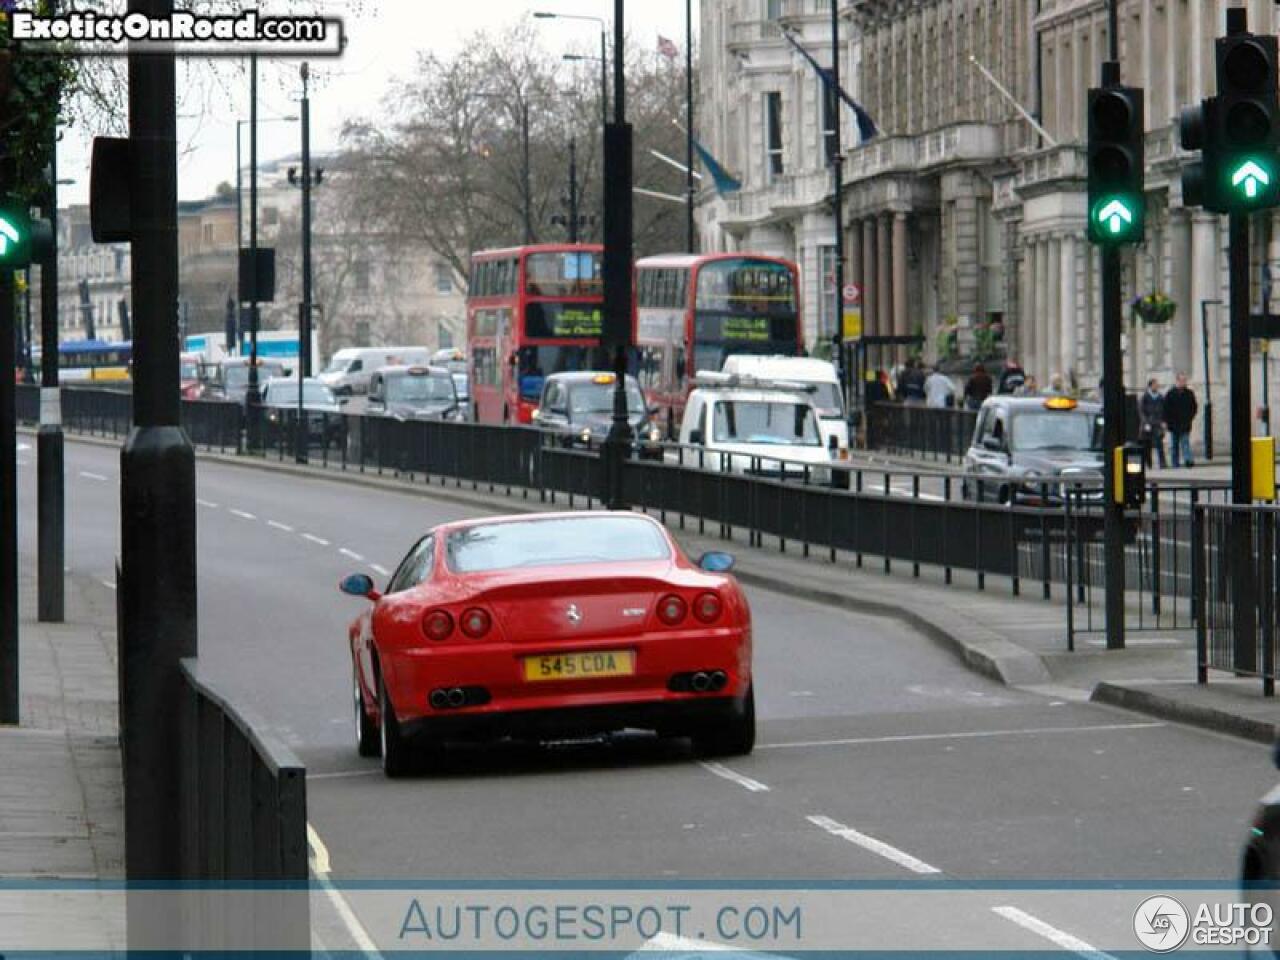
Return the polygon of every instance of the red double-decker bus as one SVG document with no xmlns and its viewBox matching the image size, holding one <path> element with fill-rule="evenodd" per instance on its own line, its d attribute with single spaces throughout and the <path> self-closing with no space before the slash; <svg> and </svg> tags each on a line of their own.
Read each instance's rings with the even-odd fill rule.
<svg viewBox="0 0 1280 960">
<path fill-rule="evenodd" d="M 718 254 L 671 254 L 641 258 L 635 266 L 635 291 L 636 371 L 650 403 L 660 407 L 673 425 L 681 413 L 695 373 L 699 371 L 719 371 L 729 354 L 802 355 L 804 348 L 797 264 L 775 257 L 745 253 Z"/>
<path fill-rule="evenodd" d="M 546 376 L 557 372 L 589 369 L 598 361 L 603 309 L 602 246 L 582 244 L 546 244 L 483 251 L 473 254 L 467 305 L 468 357 L 473 414 L 477 421 L 491 423 L 530 423 Z"/>
</svg>

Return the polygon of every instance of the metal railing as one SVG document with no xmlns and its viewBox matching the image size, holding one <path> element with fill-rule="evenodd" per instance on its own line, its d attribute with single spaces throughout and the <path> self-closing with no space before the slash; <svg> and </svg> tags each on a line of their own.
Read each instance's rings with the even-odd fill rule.
<svg viewBox="0 0 1280 960">
<path fill-rule="evenodd" d="M 1280 645 L 1280 612 L 1277 608 L 1276 591 L 1280 584 L 1280 564 L 1276 560 L 1278 507 L 1214 504 L 1196 506 L 1193 522 L 1193 556 L 1196 566 L 1197 682 L 1207 683 L 1210 670 L 1228 671 L 1235 675 L 1262 678 L 1264 696 L 1273 696 L 1280 669 L 1276 663 Z M 1237 578 L 1243 578 L 1251 599 L 1243 611 L 1237 608 Z M 1244 611 L 1254 629 L 1242 624 L 1242 635 L 1237 637 L 1237 618 Z M 1233 549 L 1233 536 L 1245 536 L 1244 552 Z"/>
<path fill-rule="evenodd" d="M 932 408 L 917 404 L 877 403 L 867 411 L 867 447 L 894 453 L 906 452 L 921 454 L 926 458 L 948 462 L 962 460 L 972 441 L 977 417 L 976 410 L 945 408 Z"/>
<path fill-rule="evenodd" d="M 266 735 L 267 725 L 240 709 L 199 673 L 196 659 L 182 662 L 183 701 L 182 714 L 182 879 L 201 891 L 233 889 L 245 891 L 245 897 L 194 897 L 184 900 L 184 942 L 218 950 L 310 950 L 306 770 L 290 749 Z"/>
</svg>

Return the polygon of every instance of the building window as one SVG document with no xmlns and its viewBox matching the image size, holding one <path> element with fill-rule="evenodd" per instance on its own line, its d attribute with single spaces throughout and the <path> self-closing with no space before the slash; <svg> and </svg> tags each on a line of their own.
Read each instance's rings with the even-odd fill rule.
<svg viewBox="0 0 1280 960">
<path fill-rule="evenodd" d="M 822 132 L 824 157 L 826 166 L 833 165 L 836 154 L 836 125 L 839 117 L 838 104 L 838 95 L 834 87 L 819 80 L 822 115 L 821 128 Z"/>
<path fill-rule="evenodd" d="M 214 243 L 214 225 L 211 223 L 206 223 L 202 225 L 203 229 L 203 241 L 206 247 L 211 247 Z"/>
<path fill-rule="evenodd" d="M 782 174 L 784 170 L 783 163 L 783 132 L 782 95 L 778 90 L 764 93 L 766 142 L 766 175 L 771 178 Z"/>
<path fill-rule="evenodd" d="M 781 0 L 765 0 L 765 18 L 768 20 L 775 20 L 781 17 L 782 13 L 781 9 L 782 5 Z"/>
<path fill-rule="evenodd" d="M 444 294 L 450 294 L 453 290 L 453 282 L 452 271 L 448 264 L 438 263 L 435 266 L 435 288 L 437 293 Z"/>
<path fill-rule="evenodd" d="M 836 329 L 835 288 L 835 266 L 836 262 L 834 245 L 823 245 L 818 247 L 818 252 L 821 282 L 817 292 L 819 307 L 817 336 L 821 339 L 826 339 L 834 335 Z"/>
<path fill-rule="evenodd" d="M 370 286 L 370 270 L 368 262 L 360 261 L 354 264 L 354 289 L 357 294 L 368 294 Z"/>
</svg>

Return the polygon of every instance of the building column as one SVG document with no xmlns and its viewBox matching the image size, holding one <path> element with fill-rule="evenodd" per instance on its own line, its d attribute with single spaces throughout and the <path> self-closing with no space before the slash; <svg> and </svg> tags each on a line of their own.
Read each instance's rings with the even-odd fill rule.
<svg viewBox="0 0 1280 960">
<path fill-rule="evenodd" d="M 1078 317 L 1077 270 L 1078 239 L 1072 235 L 1065 235 L 1060 242 L 1060 299 L 1059 322 L 1059 361 L 1057 370 L 1069 385 L 1071 372 L 1076 369 Z"/>
<path fill-rule="evenodd" d="M 1034 292 L 1035 354 L 1021 358 L 1023 367 L 1029 373 L 1036 373 L 1039 380 L 1039 372 L 1046 366 L 1051 327 L 1049 322 L 1048 269 L 1047 241 L 1041 237 L 1037 237 L 1034 249 L 1035 270 L 1034 275 Z"/>
<path fill-rule="evenodd" d="M 908 313 L 907 280 L 907 256 L 906 213 L 898 211 L 892 215 L 892 287 L 893 293 L 892 308 L 894 333 L 901 336 L 910 334 Z"/>
<path fill-rule="evenodd" d="M 1047 281 L 1046 292 L 1047 308 L 1046 313 L 1047 333 L 1043 376 L 1040 380 L 1041 388 L 1047 386 L 1053 374 L 1062 372 L 1062 357 L 1060 331 L 1063 325 L 1062 310 L 1062 276 L 1060 250 L 1062 245 L 1060 238 L 1050 237 L 1046 243 L 1047 269 Z"/>
<path fill-rule="evenodd" d="M 1175 370 L 1190 370 L 1193 365 L 1193 348 L 1199 332 L 1199 306 L 1194 302 L 1192 270 L 1193 261 L 1191 217 L 1185 209 L 1172 209 L 1170 213 L 1170 249 L 1172 284 L 1171 295 L 1178 306 L 1171 332 L 1171 364 Z"/>
<path fill-rule="evenodd" d="M 1205 376 L 1201 329 L 1201 305 L 1204 301 L 1214 299 L 1226 300 L 1226 292 L 1219 284 L 1216 215 L 1198 212 L 1192 215 L 1191 308 L 1196 331 L 1193 341 L 1191 372 L 1193 384 L 1202 394 L 1201 399 L 1203 405 L 1203 387 Z M 1205 310 L 1208 319 L 1210 372 L 1217 392 L 1221 369 L 1217 361 L 1219 339 L 1225 334 L 1228 311 L 1226 302 L 1219 305 L 1209 305 Z M 1219 432 L 1215 422 L 1215 436 Z"/>
<path fill-rule="evenodd" d="M 1031 238 L 1020 234 L 1018 240 L 1021 257 L 1019 277 L 1018 318 L 1017 331 L 1012 356 L 1016 358 L 1026 358 L 1034 348 L 1034 246 Z"/>
<path fill-rule="evenodd" d="M 876 311 L 880 292 L 878 288 L 876 269 L 876 235 L 874 218 L 866 217 L 860 221 L 862 264 L 862 276 L 864 281 L 863 302 L 864 327 L 869 334 L 878 335 L 882 332 L 878 326 Z"/>
<path fill-rule="evenodd" d="M 875 216 L 875 223 L 877 235 L 877 287 L 880 292 L 877 298 L 877 328 L 883 334 L 893 333 L 892 319 L 891 254 L 890 219 L 887 213 Z"/>
</svg>

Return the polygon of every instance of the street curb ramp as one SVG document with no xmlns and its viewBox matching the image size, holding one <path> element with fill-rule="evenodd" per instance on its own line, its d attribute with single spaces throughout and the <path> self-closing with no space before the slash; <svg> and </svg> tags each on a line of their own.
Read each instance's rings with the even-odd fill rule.
<svg viewBox="0 0 1280 960">
<path fill-rule="evenodd" d="M 1197 727 L 1268 745 L 1274 744 L 1280 737 L 1280 725 L 1228 713 L 1215 708 L 1186 703 L 1139 688 L 1121 686 L 1103 681 L 1096 684 L 1090 696 L 1090 700 L 1170 721 Z"/>
</svg>

